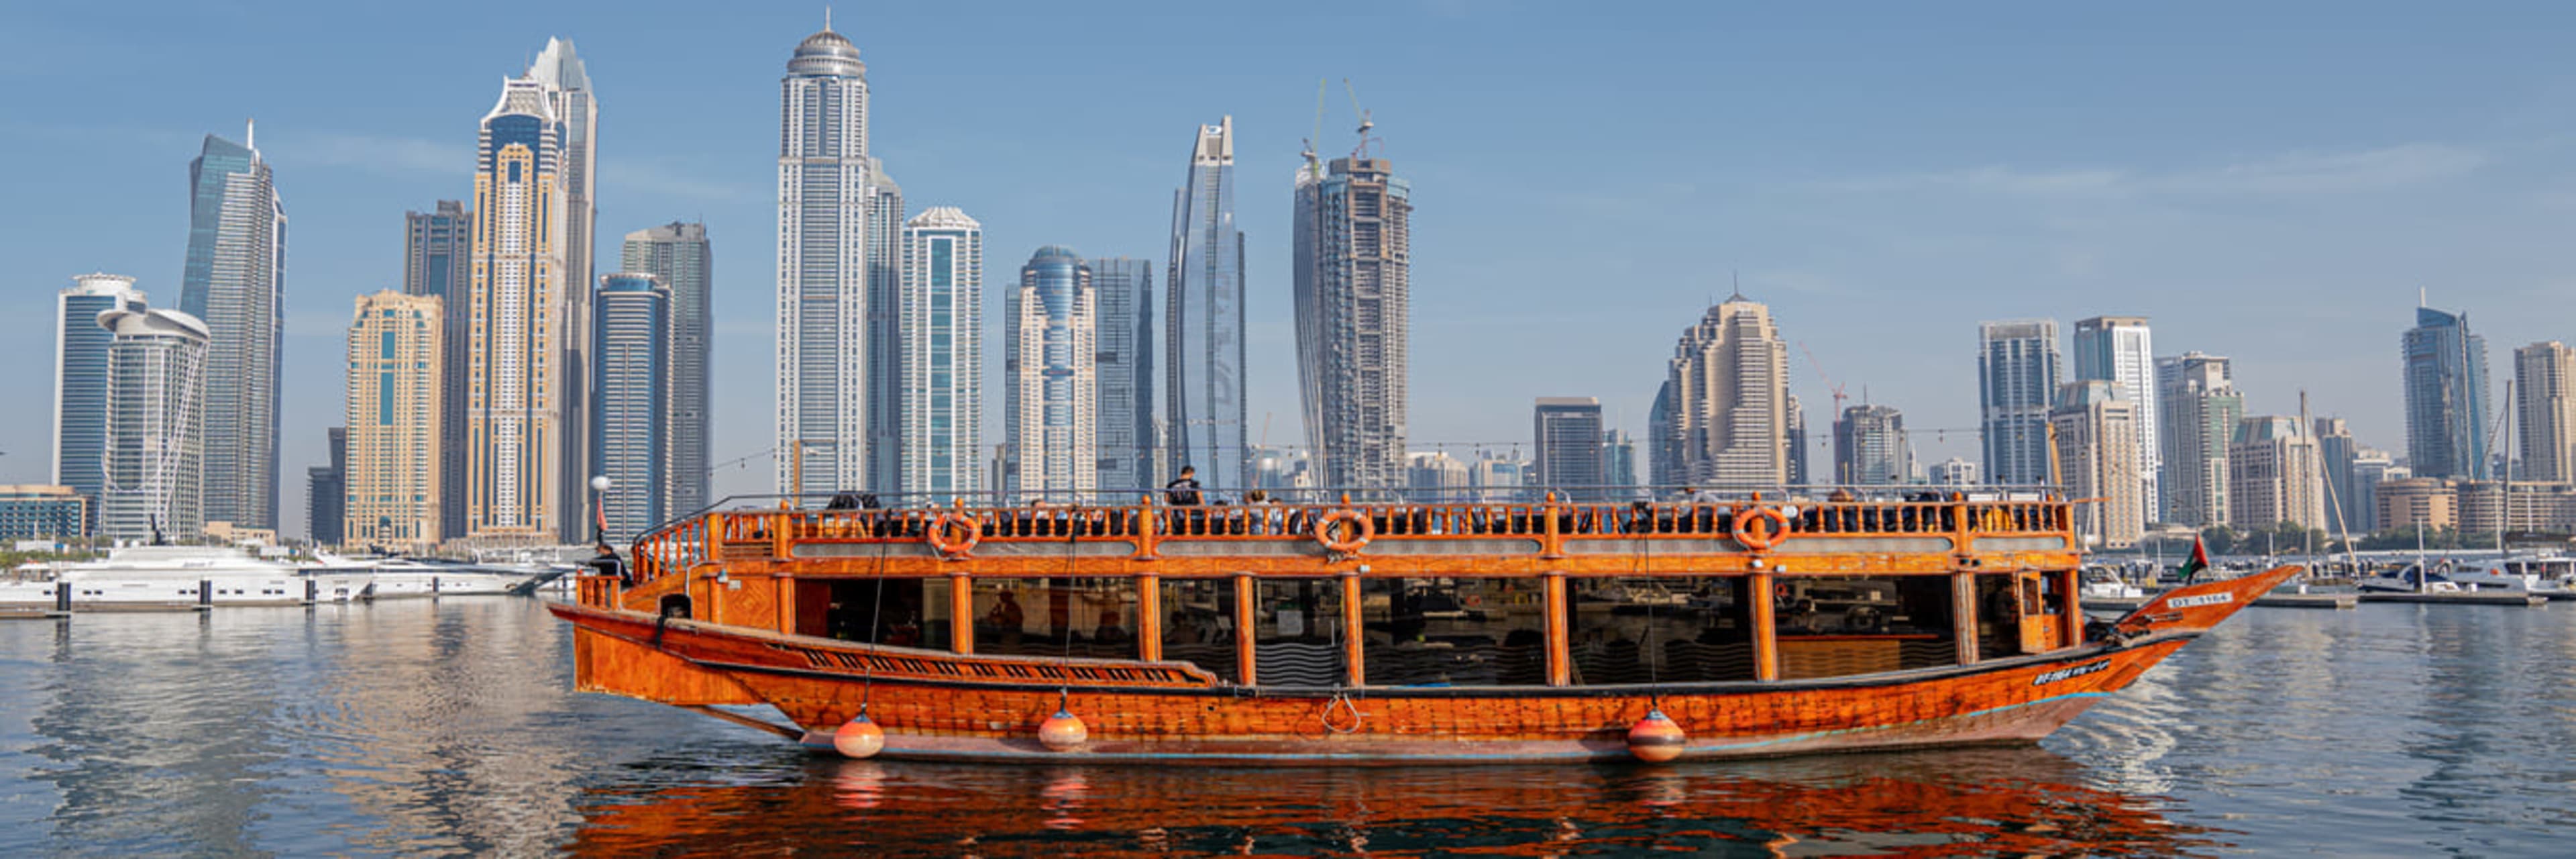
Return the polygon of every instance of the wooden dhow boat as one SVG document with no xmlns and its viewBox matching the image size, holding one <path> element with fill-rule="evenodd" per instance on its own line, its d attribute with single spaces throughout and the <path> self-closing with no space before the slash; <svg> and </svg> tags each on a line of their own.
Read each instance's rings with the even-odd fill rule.
<svg viewBox="0 0 2576 859">
<path fill-rule="evenodd" d="M 576 627 L 577 687 L 694 709 L 852 756 L 959 761 L 1263 765 L 1441 764 L 1697 759 L 2037 741 L 2297 572 L 2296 566 L 2176 588 L 2109 622 L 2088 624 L 2079 608 L 2081 552 L 2066 500 L 2046 490 L 1819 500 L 1777 490 L 1660 501 L 1547 500 L 1523 503 L 1322 503 L 969 506 L 892 509 L 722 509 L 694 515 L 639 538 L 627 566 L 606 565 L 577 579 L 577 600 L 551 609 Z M 766 704 L 792 722 L 782 726 L 721 707 Z"/>
</svg>

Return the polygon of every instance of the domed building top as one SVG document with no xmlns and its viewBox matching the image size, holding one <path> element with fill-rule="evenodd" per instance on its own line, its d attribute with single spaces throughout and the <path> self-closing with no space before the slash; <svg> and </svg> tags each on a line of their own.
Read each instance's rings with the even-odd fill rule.
<svg viewBox="0 0 2576 859">
<path fill-rule="evenodd" d="M 796 49 L 788 67 L 790 74 L 810 76 L 840 76 L 863 77 L 865 70 L 859 51 L 847 38 L 831 29 L 827 15 L 826 27 L 803 40 Z"/>
</svg>

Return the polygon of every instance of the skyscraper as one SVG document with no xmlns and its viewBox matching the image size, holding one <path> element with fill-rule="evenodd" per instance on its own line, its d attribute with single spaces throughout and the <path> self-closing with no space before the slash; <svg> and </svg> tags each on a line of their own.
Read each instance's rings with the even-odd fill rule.
<svg viewBox="0 0 2576 859">
<path fill-rule="evenodd" d="M 1766 307 L 1737 294 L 1708 310 L 1702 320 L 1684 331 L 1668 364 L 1669 407 L 1666 413 L 1678 467 L 1670 476 L 1678 482 L 1728 486 L 1773 486 L 1790 479 L 1785 346 Z"/>
<path fill-rule="evenodd" d="M 2394 465 L 2394 458 L 2386 451 L 2363 448 L 2355 456 L 2351 466 L 2353 494 L 2361 500 L 2358 508 L 2347 512 L 2356 517 L 2349 519 L 2345 527 L 2353 534 L 2365 535 L 2377 532 L 2385 525 L 2378 515 L 2378 488 L 2383 482 L 2411 477 L 2411 470 Z"/>
<path fill-rule="evenodd" d="M 2229 454 L 2229 525 L 2239 530 L 2263 530 L 2284 523 L 2312 529 L 2329 527 L 2324 500 L 2325 492 L 2315 444 L 2295 418 L 2275 416 L 2241 418 Z"/>
<path fill-rule="evenodd" d="M 2047 417 L 2061 380 L 2055 321 L 2043 319 L 1980 323 L 1979 369 L 1984 459 L 1988 482 L 2000 485 L 2041 485 L 2053 482 L 2048 468 Z"/>
<path fill-rule="evenodd" d="M 204 527 L 202 500 L 205 377 L 209 338 L 207 326 L 186 312 L 144 309 L 138 306 L 99 313 L 95 323 L 110 331 L 106 470 L 99 515 L 98 536 L 128 540 L 176 539 L 202 534 Z"/>
<path fill-rule="evenodd" d="M 670 294 L 670 343 L 668 349 L 668 457 L 663 491 L 665 516 L 684 515 L 705 508 L 709 502 L 711 430 L 712 266 L 711 247 L 703 223 L 674 223 L 626 234 L 621 256 L 622 271 L 652 275 Z"/>
<path fill-rule="evenodd" d="M 213 135 L 205 136 L 201 155 L 190 164 L 191 221 L 180 295 L 180 310 L 203 322 L 209 333 L 205 372 L 203 512 L 206 518 L 244 528 L 271 529 L 277 525 L 279 383 L 287 222 L 269 169 L 247 128 L 244 143 L 237 144 Z"/>
<path fill-rule="evenodd" d="M 672 293 L 652 274 L 620 272 L 602 277 L 596 298 L 593 353 L 596 359 L 594 463 L 590 471 L 611 481 L 602 497 L 606 536 L 613 543 L 625 543 L 669 518 L 666 493 L 671 455 L 671 401 Z"/>
<path fill-rule="evenodd" d="M 1537 397 L 1533 413 L 1533 443 L 1537 485 L 1556 494 L 1559 501 L 1595 501 L 1607 499 L 1609 481 L 1602 472 L 1602 413 L 1598 398 L 1588 397 Z"/>
<path fill-rule="evenodd" d="M 864 205 L 867 325 L 861 333 L 867 347 L 867 387 L 863 399 L 867 425 L 866 454 L 867 485 L 876 488 L 903 488 L 906 453 L 904 447 L 906 358 L 903 326 L 907 311 L 903 301 L 905 207 L 901 189 L 886 172 L 879 158 L 868 157 L 867 193 Z"/>
<path fill-rule="evenodd" d="M 440 297 L 443 309 L 441 370 L 440 467 L 442 539 L 464 536 L 468 521 L 465 515 L 469 392 L 472 318 L 472 216 L 460 201 L 438 201 L 431 213 L 406 212 L 404 294 Z"/>
<path fill-rule="evenodd" d="M 931 493 L 972 492 L 982 486 L 982 294 L 984 258 L 981 225 L 956 208 L 934 206 L 903 225 L 899 332 L 901 380 L 898 408 L 902 463 L 899 486 L 906 492 Z"/>
<path fill-rule="evenodd" d="M 344 543 L 347 475 L 347 432 L 345 427 L 331 427 L 326 431 L 329 465 L 308 467 L 307 532 L 312 544 L 325 547 L 339 546 Z"/>
<path fill-rule="evenodd" d="M 506 81 L 500 99 L 482 121 L 474 186 L 471 303 L 468 337 L 466 534 L 506 542 L 547 542 L 579 535 L 578 506 L 566 507 L 567 480 L 588 467 L 587 459 L 566 460 L 585 449 L 584 421 L 573 392 L 588 380 L 571 356 L 587 349 L 570 338 L 588 322 L 573 315 L 588 306 L 586 285 L 572 280 L 566 256 L 565 126 L 558 99 L 543 80 L 525 76 Z M 586 493 L 587 477 L 579 477 L 573 489 Z"/>
<path fill-rule="evenodd" d="M 2073 335 L 2074 381 L 2104 381 L 2118 383 L 2134 415 L 2134 443 L 2140 464 L 2132 471 L 2141 480 L 2144 503 L 2140 506 L 2141 523 L 2162 520 L 2162 490 L 2158 481 L 2163 456 L 2159 434 L 2158 384 L 2155 375 L 2151 330 L 2145 317 L 2101 316 L 2077 321 Z"/>
<path fill-rule="evenodd" d="M 859 487 L 870 479 L 869 357 L 878 347 L 869 343 L 871 269 L 868 260 L 873 178 L 867 150 L 868 87 L 858 49 L 827 26 L 799 43 L 782 78 L 779 170 L 777 381 L 777 487 L 789 493 L 825 492 Z"/>
<path fill-rule="evenodd" d="M 1105 491 L 1134 491 L 1160 484 L 1155 478 L 1153 285 L 1151 261 L 1121 257 L 1089 259 L 1098 310 L 1096 376 L 1098 393 L 1096 442 L 1099 460 L 1095 485 Z"/>
<path fill-rule="evenodd" d="M 1170 442 L 1168 465 L 1173 474 L 1185 466 L 1196 466 L 1198 478 L 1210 488 L 1239 489 L 1252 484 L 1246 429 L 1243 236 L 1235 227 L 1232 179 L 1234 156 L 1231 116 L 1214 125 L 1199 127 L 1184 185 L 1176 192 L 1167 291 L 1165 362 L 1167 402 L 1164 431 Z"/>
<path fill-rule="evenodd" d="M 1827 482 L 1839 485 L 1900 485 L 1910 481 L 1914 469 L 1911 445 L 1904 428 L 1902 412 L 1890 406 L 1864 404 L 1846 407 L 1834 424 L 1835 472 Z"/>
<path fill-rule="evenodd" d="M 2327 516 L 2321 527 L 2333 532 L 2345 530 L 2366 534 L 2364 509 L 2372 506 L 2371 499 L 2364 495 L 2356 495 L 2355 472 L 2361 450 L 2343 418 L 2320 417 L 2312 419 L 2311 436 L 2317 443 L 2319 465 L 2325 484 Z"/>
<path fill-rule="evenodd" d="M 1408 479 L 1405 463 L 1409 356 L 1409 182 L 1393 176 L 1389 160 L 1368 157 L 1364 154 L 1331 160 L 1328 168 L 1312 161 L 1299 173 L 1295 189 L 1293 298 L 1304 425 L 1325 485 L 1343 487 L 1397 487 Z M 1551 480 L 1543 464 L 1541 480 Z"/>
<path fill-rule="evenodd" d="M 1637 497 L 1635 489 L 1638 485 L 1637 444 L 1633 437 L 1624 430 L 1612 429 L 1604 431 L 1602 451 L 1602 473 L 1606 485 L 1619 488 L 1612 495 L 1615 499 L 1625 500 Z"/>
<path fill-rule="evenodd" d="M 74 278 L 74 285 L 59 292 L 55 321 L 57 350 L 54 383 L 54 451 L 51 483 L 70 487 L 86 499 L 83 532 L 95 531 L 105 477 L 108 413 L 110 406 L 109 352 L 115 336 L 99 322 L 101 314 L 112 311 L 141 311 L 145 304 L 145 294 L 133 288 L 134 278 L 95 272 Z"/>
<path fill-rule="evenodd" d="M 1793 485 L 1808 485 L 1816 482 L 1810 468 L 1808 437 L 1802 402 L 1793 392 L 1787 396 L 1785 409 L 1789 475 L 1788 482 Z"/>
<path fill-rule="evenodd" d="M 526 77 L 541 84 L 561 125 L 562 158 L 559 165 L 564 219 L 558 239 L 564 258 L 562 296 L 566 305 L 557 342 L 563 377 L 560 445 L 555 508 L 560 511 L 561 538 L 568 541 L 578 536 L 590 502 L 587 471 L 594 460 L 588 448 L 595 434 L 588 425 L 594 411 L 587 398 L 593 371 L 589 349 L 594 339 L 588 329 L 593 318 L 590 303 L 594 274 L 595 171 L 598 106 L 586 72 L 570 41 L 551 38 L 528 68 Z"/>
<path fill-rule="evenodd" d="M 1650 489 L 1677 487 L 1688 481 L 1687 464 L 1681 447 L 1680 420 L 1676 411 L 1674 386 L 1668 366 L 1668 378 L 1659 386 L 1648 413 L 1647 422 L 1648 484 Z"/>
<path fill-rule="evenodd" d="M 2115 381 L 2083 380 L 2063 385 L 2049 416 L 2062 485 L 2070 496 L 2093 500 L 2074 506 L 2076 533 L 2099 541 L 2099 548 L 2119 549 L 2133 546 L 2144 531 L 2145 482 L 2137 477 L 2136 437 L 2140 422 L 2125 385 Z"/>
<path fill-rule="evenodd" d="M 1465 500 L 1464 490 L 1472 484 L 1470 466 L 1443 452 L 1413 452 L 1408 455 L 1408 483 L 1411 499 L 1423 503 L 1455 502 Z"/>
<path fill-rule="evenodd" d="M 2576 390 L 2576 351 L 2561 343 L 2554 341 L 2532 344 L 2515 351 L 2515 391 L 2521 463 L 2519 479 L 2561 483 L 2576 482 Z"/>
<path fill-rule="evenodd" d="M 444 303 L 439 297 L 383 291 L 355 299 L 354 318 L 346 339 L 345 443 L 360 468 L 341 472 L 344 499 L 336 543 L 410 552 L 430 552 L 443 538 L 442 400 L 445 390 L 440 358 L 445 354 Z"/>
<path fill-rule="evenodd" d="M 1097 308 L 1090 269 L 1079 255 L 1065 246 L 1047 246 L 1038 250 L 1020 272 L 1020 282 L 1006 310 L 1006 413 L 1009 427 L 1006 451 L 1005 491 L 1013 492 L 1087 491 L 1096 488 L 1097 468 L 1096 422 L 1097 388 L 1093 359 L 1096 349 Z"/>
<path fill-rule="evenodd" d="M 2230 523 L 2229 451 L 2243 412 L 2243 398 L 2233 387 L 2230 359 L 2193 352 L 2157 360 L 2162 425 L 2160 435 L 2165 473 L 2162 480 L 2168 503 L 2168 521 L 2200 529 Z"/>
<path fill-rule="evenodd" d="M 2471 333 L 2466 316 L 2419 306 L 2416 326 L 2401 336 L 2409 462 L 2416 477 L 2451 477 L 2474 480 L 2486 479 L 2488 394 L 2486 354 L 2484 337 Z"/>
</svg>

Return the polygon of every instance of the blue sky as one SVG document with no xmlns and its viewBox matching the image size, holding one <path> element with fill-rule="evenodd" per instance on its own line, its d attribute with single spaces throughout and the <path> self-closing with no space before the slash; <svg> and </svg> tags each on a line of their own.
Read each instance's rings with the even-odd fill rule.
<svg viewBox="0 0 2576 859">
<path fill-rule="evenodd" d="M 988 289 L 1002 290 L 1039 245 L 1161 259 L 1194 125 L 1236 117 L 1240 222 L 1249 236 L 1252 414 L 1278 444 L 1299 436 L 1288 310 L 1290 177 L 1315 120 L 1316 81 L 1328 78 L 1325 150 L 1351 146 L 1348 77 L 1415 193 L 1413 435 L 1419 442 L 1524 442 L 1533 396 L 1599 395 L 1616 424 L 1637 430 L 1675 338 L 1735 277 L 1816 360 L 1792 349 L 1794 384 L 1819 427 L 1830 419 L 1817 364 L 1851 392 L 1905 410 L 1926 458 L 1973 453 L 1975 322 L 1984 319 L 2149 314 L 2162 354 L 2195 349 L 2234 356 L 2251 413 L 2294 413 L 2303 386 L 2317 413 L 2349 416 L 2366 444 L 2402 451 L 2396 347 L 2420 288 L 2486 332 L 2500 385 L 2514 345 L 2576 336 L 2568 222 L 2576 219 L 2576 11 L 2559 4 L 2233 4 L 1554 4 L 1434 2 L 1261 4 L 843 4 L 835 23 L 862 48 L 874 90 L 872 143 L 914 207 L 956 205 L 986 224 Z M 256 119 L 290 216 L 284 506 L 300 532 L 304 467 L 322 461 L 323 428 L 339 423 L 341 342 L 354 295 L 399 285 L 401 213 L 467 195 L 476 120 L 549 35 L 574 40 L 600 96 L 599 239 L 606 259 L 623 233 L 675 219 L 704 219 L 717 250 L 717 459 L 769 448 L 777 82 L 792 46 L 821 23 L 820 3 L 455 3 L 337 3 L 13 3 L 0 10 L 0 157 L 12 170 L 0 231 L 0 392 L 25 417 L 0 426 L 0 481 L 46 480 L 52 297 L 73 275 L 99 269 L 138 277 L 157 305 L 175 304 L 186 222 L 185 169 L 202 136 Z M 765 490 L 765 462 L 719 475 L 719 491 Z"/>
</svg>

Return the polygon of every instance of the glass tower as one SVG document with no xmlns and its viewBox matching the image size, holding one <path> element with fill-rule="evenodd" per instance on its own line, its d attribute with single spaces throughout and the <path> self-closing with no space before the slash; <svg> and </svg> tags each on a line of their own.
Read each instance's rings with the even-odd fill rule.
<svg viewBox="0 0 2576 859">
<path fill-rule="evenodd" d="M 1098 456 L 1096 487 L 1105 491 L 1134 491 L 1160 484 L 1155 478 L 1153 399 L 1154 388 L 1153 285 L 1151 261 L 1121 257 L 1089 259 L 1097 311 L 1095 374 L 1098 392 L 1095 440 Z"/>
<path fill-rule="evenodd" d="M 1602 414 L 1597 398 L 1537 397 L 1533 414 L 1534 461 L 1537 485 L 1557 493 L 1560 501 L 1595 501 L 1607 499 L 1610 481 L 1604 473 Z"/>
<path fill-rule="evenodd" d="M 194 537 L 204 532 L 202 451 L 209 329 L 192 315 L 170 310 L 145 310 L 138 308 L 102 312 L 95 323 L 110 331 L 106 475 L 102 491 L 98 536 L 141 541 Z"/>
<path fill-rule="evenodd" d="M 1335 159 L 1300 172 L 1295 195 L 1294 300 L 1304 425 L 1326 487 L 1393 488 L 1405 484 L 1409 350 L 1409 183 L 1393 176 L 1389 160 L 1361 156 Z M 1542 479 L 1554 485 L 1577 486 L 1550 474 L 1542 461 Z"/>
<path fill-rule="evenodd" d="M 1981 431 L 1987 480 L 1994 485 L 2047 485 L 2055 482 L 2050 472 L 2047 419 L 2062 379 L 2053 319 L 1980 323 L 1979 375 L 1982 411 Z"/>
<path fill-rule="evenodd" d="M 190 164 L 191 220 L 181 286 L 180 310 L 203 322 L 208 331 L 204 428 L 204 518 L 246 528 L 274 528 L 277 524 L 279 384 L 285 262 L 286 220 L 270 171 L 247 130 L 243 144 L 212 135 L 205 137 L 201 155 Z"/>
<path fill-rule="evenodd" d="M 2163 521 L 2162 493 L 2159 476 L 2162 462 L 2158 400 L 2160 386 L 2156 380 L 2151 331 L 2146 318 L 2102 316 L 2077 321 L 2072 339 L 2075 381 L 2103 381 L 2119 384 L 2131 408 L 2135 430 L 2131 439 L 2139 461 L 2134 471 L 2142 484 L 2141 527 L 2148 521 Z"/>
<path fill-rule="evenodd" d="M 798 44 L 781 80 L 776 357 L 776 486 L 789 493 L 827 493 L 868 483 L 870 416 L 870 247 L 883 241 L 870 239 L 872 174 L 867 153 L 868 87 L 858 48 L 827 25 Z"/>
<path fill-rule="evenodd" d="M 1009 423 L 1004 490 L 1011 493 L 1086 492 L 1097 487 L 1098 455 L 1096 436 L 1097 381 L 1095 371 L 1097 308 L 1091 269 L 1077 253 L 1065 247 L 1050 246 L 1039 249 L 1021 270 L 1020 282 L 1007 310 L 1006 412 Z"/>
<path fill-rule="evenodd" d="M 82 534 L 95 529 L 107 451 L 106 426 L 110 392 L 108 365 L 113 334 L 98 323 L 103 312 L 143 310 L 146 297 L 133 287 L 134 278 L 98 273 L 75 277 L 74 284 L 59 293 L 56 318 L 57 347 L 54 386 L 54 448 L 52 484 L 69 487 L 88 500 Z"/>
<path fill-rule="evenodd" d="M 461 201 L 437 201 L 431 213 L 406 212 L 404 294 L 439 297 L 442 302 L 441 406 L 439 447 L 442 493 L 440 519 L 443 539 L 465 536 L 467 393 L 471 299 L 472 218 Z"/>
<path fill-rule="evenodd" d="M 899 329 L 901 379 L 899 407 L 901 464 L 900 490 L 910 493 L 956 493 L 982 490 L 981 301 L 983 255 L 981 225 L 956 208 L 935 206 L 909 220 L 903 229 Z M 910 501 L 946 501 L 945 495 Z"/>
<path fill-rule="evenodd" d="M 2472 333 L 2466 316 L 2419 306 L 2416 327 L 2407 330 L 2401 339 L 2409 462 L 2415 477 L 2449 477 L 2472 480 L 2486 480 L 2488 448 L 2488 377 L 2484 336 Z"/>
<path fill-rule="evenodd" d="M 1199 128 L 1184 185 L 1176 192 L 1167 291 L 1165 366 L 1167 403 L 1163 433 L 1170 442 L 1168 463 L 1171 474 L 1186 466 L 1196 466 L 1198 479 L 1209 488 L 1241 489 L 1252 485 L 1251 460 L 1246 435 L 1243 236 L 1235 226 L 1232 176 L 1234 160 L 1231 116 L 1217 124 Z"/>
<path fill-rule="evenodd" d="M 617 273 L 603 276 L 596 296 L 593 353 L 598 361 L 593 474 L 610 479 L 600 516 L 605 522 L 605 537 L 614 544 L 628 542 L 667 519 L 665 491 L 670 454 L 670 395 L 672 294 L 653 274 Z"/>
<path fill-rule="evenodd" d="M 622 271 L 653 275 L 670 293 L 669 397 L 668 428 L 670 452 L 664 491 L 665 513 L 673 517 L 704 509 L 710 501 L 711 392 L 710 361 L 712 338 L 712 249 L 703 223 L 675 223 L 626 234 L 622 252 Z"/>
</svg>

